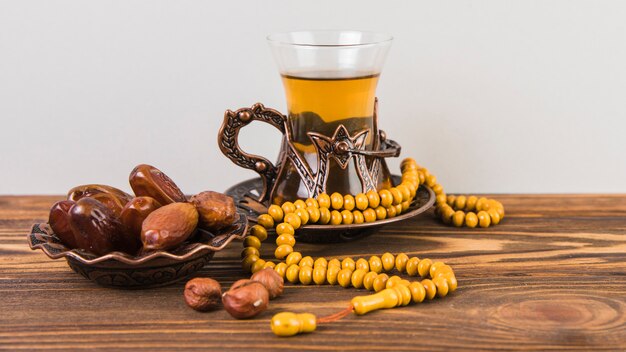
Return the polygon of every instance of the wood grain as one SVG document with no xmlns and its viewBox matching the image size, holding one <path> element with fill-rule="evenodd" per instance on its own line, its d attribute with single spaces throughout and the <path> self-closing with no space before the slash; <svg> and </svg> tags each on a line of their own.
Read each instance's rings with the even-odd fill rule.
<svg viewBox="0 0 626 352">
<path fill-rule="evenodd" d="M 626 195 L 502 195 L 496 197 L 507 206 L 507 219 L 494 228 L 471 230 L 446 227 L 437 222 L 431 214 L 384 228 L 378 233 L 359 241 L 340 245 L 298 245 L 301 252 L 314 256 L 367 256 L 388 251 L 442 260 L 454 267 L 460 288 L 448 297 L 423 304 L 375 312 L 361 317 L 351 315 L 339 322 L 319 327 L 315 333 L 291 338 L 277 338 L 270 333 L 269 320 L 273 314 L 282 311 L 310 312 L 322 316 L 344 308 L 352 297 L 366 291 L 326 286 L 287 286 L 284 295 L 271 303 L 268 310 L 254 320 L 236 321 L 222 310 L 210 313 L 198 313 L 187 308 L 182 299 L 183 283 L 159 289 L 128 291 L 101 288 L 72 272 L 63 260 L 52 261 L 39 251 L 32 251 L 27 247 L 25 235 L 33 222 L 46 221 L 49 206 L 60 197 L 42 196 L 0 197 L 0 349 L 12 350 L 33 349 L 165 349 L 273 350 L 280 349 L 311 350 L 448 350 L 453 349 L 528 350 L 626 350 Z M 239 268 L 240 243 L 235 243 L 217 256 L 200 274 L 215 278 L 225 287 L 243 276 Z M 264 248 L 269 257 L 273 246 L 268 243 Z"/>
</svg>

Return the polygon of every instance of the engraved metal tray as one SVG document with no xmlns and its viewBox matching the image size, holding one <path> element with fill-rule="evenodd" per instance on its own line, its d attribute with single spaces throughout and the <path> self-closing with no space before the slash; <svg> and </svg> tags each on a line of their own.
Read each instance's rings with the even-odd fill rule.
<svg viewBox="0 0 626 352">
<path fill-rule="evenodd" d="M 425 185 L 421 185 L 416 192 L 416 195 L 407 211 L 400 215 L 395 217 L 368 223 L 344 225 L 306 225 L 296 231 L 296 238 L 304 242 L 317 243 L 342 242 L 349 241 L 363 237 L 373 233 L 383 226 L 412 218 L 426 211 L 431 208 L 435 201 L 435 195 L 433 191 Z M 261 178 L 255 178 L 244 181 L 233 186 L 226 190 L 226 194 L 234 198 L 236 204 L 243 212 L 247 214 L 250 221 L 255 222 L 258 215 L 266 212 L 268 205 L 257 201 L 263 188 L 263 183 Z M 400 183 L 400 176 L 394 175 L 393 180 L 395 184 Z"/>
</svg>

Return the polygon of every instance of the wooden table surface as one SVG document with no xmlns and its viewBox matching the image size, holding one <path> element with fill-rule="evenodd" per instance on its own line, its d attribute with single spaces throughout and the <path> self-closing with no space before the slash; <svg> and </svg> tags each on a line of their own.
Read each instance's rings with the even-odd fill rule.
<svg viewBox="0 0 626 352">
<path fill-rule="evenodd" d="M 449 350 L 453 349 L 626 350 L 626 195 L 496 195 L 507 207 L 507 218 L 498 226 L 487 229 L 459 229 L 447 227 L 435 221 L 432 214 L 423 214 L 417 219 L 386 227 L 374 235 L 351 243 L 338 245 L 299 245 L 302 252 L 312 256 L 368 256 L 388 251 L 445 261 L 455 269 L 460 288 L 448 297 L 417 305 L 379 311 L 360 317 L 350 315 L 339 322 L 319 327 L 315 333 L 289 338 L 276 338 L 269 329 L 269 319 L 279 311 L 311 312 L 321 317 L 345 308 L 352 297 L 366 291 L 338 287 L 287 285 L 283 296 L 271 302 L 269 309 L 253 320 L 235 320 L 224 311 L 198 313 L 186 307 L 182 298 L 184 282 L 163 288 L 132 291 L 101 288 L 71 271 L 64 260 L 51 260 L 40 251 L 31 251 L 26 244 L 26 235 L 32 223 L 46 221 L 49 206 L 60 197 L 42 196 L 0 197 L 0 350 L 53 349 L 60 350 L 90 348 L 115 349 L 216 349 L 275 350 L 281 348 L 301 350 Z M 224 288 L 243 276 L 239 267 L 240 243 L 236 242 L 216 256 L 199 274 L 219 280 Z M 272 245 L 263 246 L 269 256 Z"/>
</svg>

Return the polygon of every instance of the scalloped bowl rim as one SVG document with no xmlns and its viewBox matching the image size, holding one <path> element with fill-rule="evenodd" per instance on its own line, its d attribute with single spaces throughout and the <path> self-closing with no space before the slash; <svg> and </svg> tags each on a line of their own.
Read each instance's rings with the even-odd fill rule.
<svg viewBox="0 0 626 352">
<path fill-rule="evenodd" d="M 205 251 L 212 252 L 220 251 L 235 239 L 241 239 L 245 238 L 247 232 L 248 224 L 247 216 L 239 211 L 239 218 L 229 230 L 210 239 L 211 243 L 220 242 L 219 246 L 214 246 L 199 242 L 188 245 L 194 247 L 180 256 L 166 251 L 157 251 L 144 255 L 138 257 L 134 257 L 126 253 L 116 251 L 91 259 L 83 257 L 79 252 L 74 249 L 69 249 L 56 253 L 51 253 L 45 245 L 51 243 L 50 240 L 54 234 L 47 223 L 37 223 L 32 226 L 28 239 L 29 246 L 32 250 L 41 249 L 49 258 L 54 259 L 66 258 L 75 260 L 86 265 L 92 265 L 108 261 L 119 262 L 133 266 L 137 266 L 161 258 L 170 259 L 176 261 L 183 261 L 194 258 Z M 42 233 L 48 236 L 48 241 L 40 243 L 34 244 L 32 240 L 32 235 L 38 230 Z"/>
</svg>

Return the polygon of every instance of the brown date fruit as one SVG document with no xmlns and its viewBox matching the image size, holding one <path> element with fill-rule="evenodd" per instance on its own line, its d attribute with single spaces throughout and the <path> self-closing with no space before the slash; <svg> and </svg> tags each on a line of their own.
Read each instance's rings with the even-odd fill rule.
<svg viewBox="0 0 626 352">
<path fill-rule="evenodd" d="M 195 206 L 199 213 L 201 226 L 211 231 L 219 230 L 233 224 L 237 218 L 237 212 L 236 207 L 232 198 L 221 193 L 210 191 L 205 191 L 191 197 L 190 202 Z"/>
<path fill-rule="evenodd" d="M 129 177 L 130 184 L 136 196 L 148 196 L 153 198 L 163 205 L 165 205 L 176 202 L 186 202 L 186 197 L 178 187 L 169 177 L 158 169 L 152 166 L 144 164 L 142 164 L 135 167 L 132 171 Z"/>
<path fill-rule="evenodd" d="M 270 299 L 274 299 L 282 294 L 284 287 L 284 280 L 274 269 L 270 268 L 266 268 L 255 273 L 251 276 L 250 280 L 257 281 L 261 283 L 265 286 L 268 291 Z"/>
<path fill-rule="evenodd" d="M 153 198 L 149 197 L 135 197 L 125 205 L 121 212 L 120 217 L 121 222 L 126 228 L 129 234 L 139 238 L 141 231 L 143 222 L 148 215 L 155 210 L 161 207 L 161 204 Z"/>
<path fill-rule="evenodd" d="M 76 186 L 69 191 L 67 196 L 68 200 L 78 201 L 83 198 L 87 197 L 95 199 L 99 201 L 111 209 L 116 216 L 120 216 L 122 210 L 126 203 L 127 203 L 134 197 L 114 187 L 105 185 L 95 184 Z"/>
<path fill-rule="evenodd" d="M 187 305 L 195 310 L 205 312 L 217 308 L 221 300 L 222 293 L 220 284 L 215 280 L 208 278 L 194 278 L 185 284 L 184 294 L 184 298 Z"/>
<path fill-rule="evenodd" d="M 161 207 L 150 213 L 142 223 L 141 238 L 144 250 L 165 250 L 173 248 L 186 240 L 194 231 L 198 223 L 198 212 L 192 204 L 186 203 L 172 203 Z"/>
<path fill-rule="evenodd" d="M 266 309 L 269 303 L 269 293 L 264 285 L 257 281 L 243 279 L 234 283 L 229 290 L 222 295 L 222 302 L 225 308 L 230 315 L 238 319 L 244 319 L 254 317 Z"/>
<path fill-rule="evenodd" d="M 116 197 L 111 194 L 105 193 L 97 193 L 88 197 L 96 200 L 100 202 L 110 209 L 114 214 L 114 216 L 119 218 L 124 207 L 124 203 L 123 203 Z"/>
<path fill-rule="evenodd" d="M 70 226 L 70 217 L 69 213 L 70 209 L 76 202 L 69 200 L 64 200 L 56 203 L 51 208 L 49 216 L 49 224 L 54 233 L 65 245 L 71 249 L 78 247 L 74 234 Z"/>
<path fill-rule="evenodd" d="M 73 188 L 69 191 L 67 196 L 68 200 L 78 201 L 80 199 L 86 197 L 90 197 L 95 194 L 102 193 L 107 193 L 112 195 L 119 199 L 121 203 L 125 204 L 133 198 L 132 196 L 125 192 L 121 190 L 111 186 L 98 184 L 88 184 L 86 185 L 81 185 Z"/>
<path fill-rule="evenodd" d="M 92 198 L 81 198 L 70 210 L 70 225 L 75 237 L 78 247 L 98 255 L 103 255 L 115 251 L 122 251 L 131 254 L 136 253 L 140 246 L 139 240 L 125 234 L 123 226 L 119 220 L 109 208 L 100 202 Z"/>
</svg>

